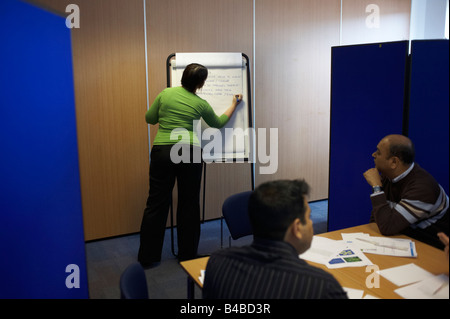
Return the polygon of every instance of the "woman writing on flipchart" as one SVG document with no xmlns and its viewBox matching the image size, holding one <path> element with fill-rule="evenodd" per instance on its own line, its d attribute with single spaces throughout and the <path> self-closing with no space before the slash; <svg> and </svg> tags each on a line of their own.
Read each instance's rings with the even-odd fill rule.
<svg viewBox="0 0 450 319">
<path fill-rule="evenodd" d="M 180 261 L 196 258 L 200 235 L 200 192 L 202 169 L 201 149 L 199 140 L 196 135 L 193 121 L 203 118 L 210 127 L 221 128 L 227 123 L 242 99 L 242 94 L 235 95 L 229 108 L 220 116 L 216 115 L 209 103 L 195 94 L 198 89 L 202 88 L 208 75 L 207 68 L 199 64 L 189 64 L 184 70 L 181 81 L 182 86 L 164 89 L 156 98 L 150 108 L 145 114 L 146 122 L 150 124 L 160 124 L 152 146 L 149 176 L 150 189 L 140 229 L 140 246 L 138 256 L 139 262 L 145 267 L 152 267 L 160 263 L 166 223 L 171 199 L 172 191 L 176 178 L 178 189 L 177 221 L 178 257 Z M 180 147 L 183 142 L 187 144 Z"/>
</svg>

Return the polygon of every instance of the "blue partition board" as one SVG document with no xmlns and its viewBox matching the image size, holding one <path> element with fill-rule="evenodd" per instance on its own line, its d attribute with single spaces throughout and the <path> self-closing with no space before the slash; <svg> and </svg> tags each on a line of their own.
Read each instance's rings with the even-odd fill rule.
<svg viewBox="0 0 450 319">
<path fill-rule="evenodd" d="M 0 5 L 0 153 L 0 210 L 0 298 L 88 298 L 85 250 L 83 228 L 74 98 L 70 30 L 66 28 L 64 19 L 26 3 L 15 0 L 1 0 Z"/>
<path fill-rule="evenodd" d="M 408 135 L 414 143 L 416 151 L 416 161 L 424 168 L 429 171 L 449 194 L 449 40 L 418 40 L 411 43 L 411 67 L 409 125 Z"/>
<path fill-rule="evenodd" d="M 363 177 L 363 173 L 368 169 L 374 166 L 372 155 L 379 141 L 386 135 L 393 133 L 402 133 L 402 126 L 408 53 L 408 41 L 332 47 L 331 89 L 330 154 L 328 217 L 328 230 L 331 231 L 362 224 L 369 222 L 371 211 L 370 195 L 372 190 Z"/>
</svg>

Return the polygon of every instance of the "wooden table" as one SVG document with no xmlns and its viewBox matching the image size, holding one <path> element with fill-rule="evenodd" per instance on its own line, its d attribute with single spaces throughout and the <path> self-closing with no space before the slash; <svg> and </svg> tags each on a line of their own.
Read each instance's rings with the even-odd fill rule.
<svg viewBox="0 0 450 319">
<path fill-rule="evenodd" d="M 371 254 L 366 253 L 366 256 L 381 270 L 412 263 L 436 275 L 449 273 L 449 265 L 447 257 L 443 251 L 416 240 L 411 239 L 415 242 L 418 258 L 399 257 Z M 325 270 L 333 275 L 343 287 L 352 288 L 362 290 L 367 294 L 378 298 L 389 299 L 397 299 L 402 298 L 393 291 L 398 287 L 383 277 L 379 276 L 379 288 L 368 288 L 366 285 L 366 278 L 374 272 L 366 272 L 366 267 L 351 267 L 336 269 L 329 269 L 324 265 L 311 262 L 307 262 L 314 266 Z M 201 270 L 206 268 L 209 257 L 205 257 L 179 263 L 188 275 L 188 298 L 193 298 L 194 284 L 202 289 L 202 285 L 198 278 Z M 335 240 L 342 240 L 341 233 L 351 233 L 362 232 L 367 233 L 371 236 L 382 236 L 379 231 L 376 223 L 371 223 L 317 235 Z M 389 237 L 396 238 L 412 239 L 403 235 Z"/>
</svg>

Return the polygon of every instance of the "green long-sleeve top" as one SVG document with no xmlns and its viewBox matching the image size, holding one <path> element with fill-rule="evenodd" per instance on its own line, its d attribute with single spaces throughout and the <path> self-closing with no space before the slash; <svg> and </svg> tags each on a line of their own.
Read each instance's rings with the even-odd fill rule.
<svg viewBox="0 0 450 319">
<path fill-rule="evenodd" d="M 181 141 L 185 142 L 189 138 L 189 143 L 198 146 L 200 145 L 197 135 L 193 126 L 193 121 L 203 118 L 210 127 L 219 128 L 223 127 L 229 120 L 228 116 L 224 114 L 218 117 L 208 102 L 182 87 L 174 87 L 163 90 L 156 98 L 150 108 L 145 115 L 146 123 L 153 124 L 159 123 L 159 127 L 153 145 L 168 145 L 175 144 Z M 183 135 L 179 131 L 174 129 L 186 129 L 181 131 L 187 133 Z M 189 137 L 185 135 L 188 133 Z"/>
</svg>

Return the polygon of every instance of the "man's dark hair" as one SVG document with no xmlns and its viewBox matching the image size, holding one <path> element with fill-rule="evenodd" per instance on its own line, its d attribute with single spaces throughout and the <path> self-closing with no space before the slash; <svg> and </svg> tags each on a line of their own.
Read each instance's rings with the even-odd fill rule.
<svg viewBox="0 0 450 319">
<path fill-rule="evenodd" d="M 208 75 L 208 71 L 207 68 L 199 64 L 193 63 L 188 65 L 187 65 L 183 73 L 181 81 L 182 86 L 192 93 L 195 93 L 196 89 L 205 82 Z"/>
<path fill-rule="evenodd" d="M 254 236 L 256 237 L 275 240 L 283 240 L 288 227 L 298 217 L 303 225 L 306 223 L 305 214 L 304 196 L 309 195 L 309 185 L 303 180 L 279 180 L 263 183 L 254 190 L 249 199 L 248 210 Z"/>
<path fill-rule="evenodd" d="M 413 163 L 415 156 L 415 151 L 414 146 L 411 142 L 410 144 L 391 144 L 389 149 L 390 153 L 390 157 L 394 156 L 399 158 L 402 162 L 406 164 L 410 164 Z"/>
</svg>

